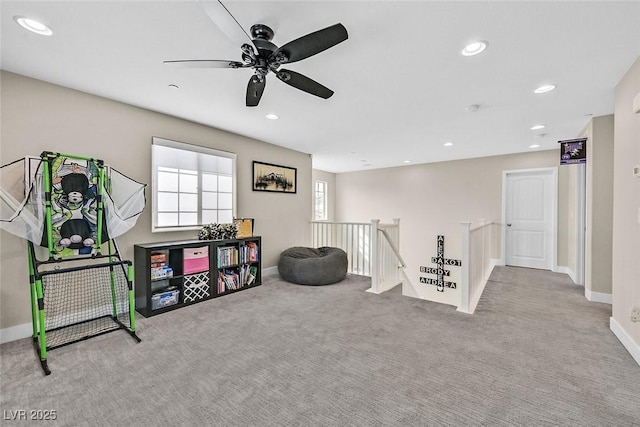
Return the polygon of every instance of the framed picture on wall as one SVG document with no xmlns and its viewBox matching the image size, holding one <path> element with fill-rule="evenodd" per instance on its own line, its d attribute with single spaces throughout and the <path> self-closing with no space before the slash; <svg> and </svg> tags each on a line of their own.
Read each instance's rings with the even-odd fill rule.
<svg viewBox="0 0 640 427">
<path fill-rule="evenodd" d="M 261 191 L 285 193 L 297 193 L 297 170 L 296 168 L 255 161 L 253 163 L 253 191 Z"/>
</svg>

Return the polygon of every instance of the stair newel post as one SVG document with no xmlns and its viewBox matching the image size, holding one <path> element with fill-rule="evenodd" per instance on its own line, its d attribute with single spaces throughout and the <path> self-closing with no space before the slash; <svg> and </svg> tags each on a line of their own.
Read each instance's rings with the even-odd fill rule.
<svg viewBox="0 0 640 427">
<path fill-rule="evenodd" d="M 470 256 L 470 222 L 461 222 L 462 232 L 462 255 L 461 259 L 462 263 L 461 270 L 461 299 L 458 311 L 469 313 L 470 303 L 470 270 L 469 266 Z"/>
<path fill-rule="evenodd" d="M 371 276 L 371 292 L 378 293 L 379 276 L 379 256 L 378 237 L 379 219 L 371 219 L 370 238 L 370 246 L 369 250 L 370 254 Z"/>
</svg>

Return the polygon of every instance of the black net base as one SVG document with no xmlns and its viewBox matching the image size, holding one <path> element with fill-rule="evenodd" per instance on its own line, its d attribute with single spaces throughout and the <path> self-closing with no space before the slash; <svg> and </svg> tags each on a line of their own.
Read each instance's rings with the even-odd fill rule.
<svg viewBox="0 0 640 427">
<path fill-rule="evenodd" d="M 89 266 L 71 271 L 54 271 L 42 276 L 43 296 L 45 316 L 45 327 L 46 349 L 52 349 L 122 328 L 131 330 L 129 298 L 129 288 L 126 272 L 126 266 L 116 264 L 103 266 Z"/>
</svg>

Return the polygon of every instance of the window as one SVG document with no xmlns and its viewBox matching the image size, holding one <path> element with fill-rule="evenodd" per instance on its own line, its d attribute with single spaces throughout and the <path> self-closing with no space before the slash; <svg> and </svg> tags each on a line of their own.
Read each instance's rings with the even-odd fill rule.
<svg viewBox="0 0 640 427">
<path fill-rule="evenodd" d="M 314 220 L 327 220 L 327 183 L 323 181 L 315 181 L 315 197 Z"/>
<path fill-rule="evenodd" d="M 235 191 L 235 154 L 154 137 L 152 141 L 152 189 L 153 209 L 152 232 L 199 229 L 203 225 L 211 223 L 231 223 L 235 215 L 236 198 Z"/>
</svg>

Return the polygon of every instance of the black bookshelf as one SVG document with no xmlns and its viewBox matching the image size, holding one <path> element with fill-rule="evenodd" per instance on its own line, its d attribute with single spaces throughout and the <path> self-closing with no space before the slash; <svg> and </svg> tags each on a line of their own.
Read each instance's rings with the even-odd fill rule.
<svg viewBox="0 0 640 427">
<path fill-rule="evenodd" d="M 244 238 L 224 240 L 195 240 L 141 244 L 134 246 L 135 310 L 145 317 L 152 316 L 206 300 L 226 295 L 261 285 L 261 236 Z"/>
</svg>

